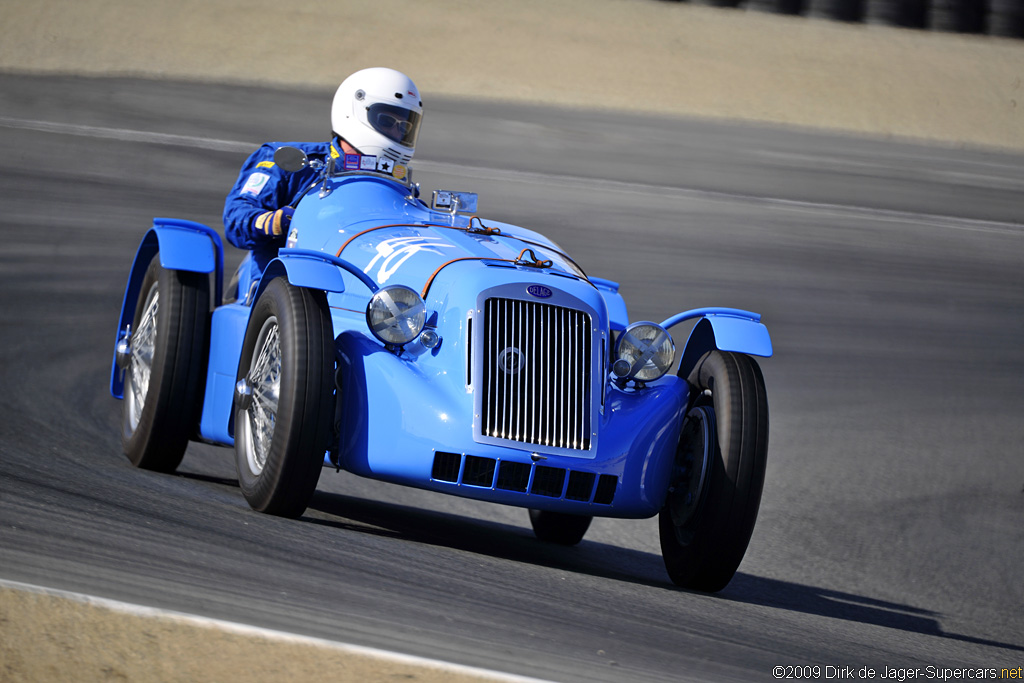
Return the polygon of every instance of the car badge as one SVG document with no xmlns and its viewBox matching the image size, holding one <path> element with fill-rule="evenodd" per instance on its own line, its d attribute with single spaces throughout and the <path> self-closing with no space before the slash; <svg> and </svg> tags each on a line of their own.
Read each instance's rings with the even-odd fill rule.
<svg viewBox="0 0 1024 683">
<path fill-rule="evenodd" d="M 550 298 L 554 292 L 545 286 L 535 284 L 527 287 L 527 292 L 531 295 L 538 298 Z"/>
<path fill-rule="evenodd" d="M 507 374 L 512 375 L 517 374 L 525 364 L 525 355 L 521 350 L 515 347 L 508 347 L 499 354 L 498 365 L 501 370 Z"/>
</svg>

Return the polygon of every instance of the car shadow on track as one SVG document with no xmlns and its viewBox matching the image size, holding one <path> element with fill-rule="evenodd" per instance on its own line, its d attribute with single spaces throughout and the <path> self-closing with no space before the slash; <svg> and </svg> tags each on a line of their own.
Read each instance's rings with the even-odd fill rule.
<svg viewBox="0 0 1024 683">
<path fill-rule="evenodd" d="M 859 596 L 854 594 L 741 573 L 737 573 L 725 591 L 719 595 L 722 599 L 828 617 L 883 627 L 1019 652 L 1024 652 L 1024 646 L 1005 642 L 948 632 L 941 627 L 939 613 L 902 604 Z"/>
<path fill-rule="evenodd" d="M 668 582 L 661 557 L 651 553 L 585 540 L 579 546 L 569 547 L 538 541 L 530 530 L 521 527 L 407 506 L 318 491 L 315 495 L 303 520 L 311 523 L 386 536 L 508 560 L 658 588 L 682 591 Z M 738 572 L 725 590 L 717 595 L 719 599 L 833 618 L 1020 652 L 1024 651 L 1024 646 L 944 631 L 939 622 L 940 614 L 927 610 L 838 591 Z"/>
<path fill-rule="evenodd" d="M 317 490 L 302 521 L 386 536 L 498 558 L 660 588 L 674 588 L 667 578 L 661 556 L 585 540 L 577 546 L 569 547 L 538 540 L 531 530 L 523 527 L 388 502 L 376 501 Z"/>
</svg>

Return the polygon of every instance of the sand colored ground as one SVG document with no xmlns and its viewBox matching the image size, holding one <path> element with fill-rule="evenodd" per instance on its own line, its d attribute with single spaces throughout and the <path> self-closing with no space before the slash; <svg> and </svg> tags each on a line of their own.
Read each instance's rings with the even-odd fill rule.
<svg viewBox="0 0 1024 683">
<path fill-rule="evenodd" d="M 1024 149 L 1024 41 L 866 26 L 652 0 L 517 0 L 513 2 L 471 2 L 467 0 L 376 0 L 369 2 L 325 0 L 285 3 L 274 0 L 8 0 L 0 6 L 0 70 L 136 75 L 331 86 L 355 69 L 373 65 L 390 65 L 410 73 L 428 97 L 432 93 L 762 121 L 945 141 L 949 143 Z"/>
<path fill-rule="evenodd" d="M 127 612 L 115 603 L 88 601 L 0 586 L 0 683 L 121 681 L 194 683 L 200 681 L 267 683 L 327 681 L 338 683 L 397 680 L 425 683 L 516 682 L 516 677 L 486 674 L 482 671 L 403 658 L 384 658 L 372 652 L 308 639 L 273 637 L 240 629 L 232 629 L 190 617 Z"/>
</svg>

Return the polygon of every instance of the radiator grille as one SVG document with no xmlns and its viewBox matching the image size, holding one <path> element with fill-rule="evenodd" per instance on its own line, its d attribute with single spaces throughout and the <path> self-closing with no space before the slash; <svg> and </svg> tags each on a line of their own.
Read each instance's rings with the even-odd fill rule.
<svg viewBox="0 0 1024 683">
<path fill-rule="evenodd" d="M 587 451 L 591 443 L 591 401 L 592 325 L 589 315 L 581 311 L 549 304 L 501 298 L 489 298 L 485 304 L 482 366 L 482 412 L 481 429 L 484 436 L 546 446 Z"/>
</svg>

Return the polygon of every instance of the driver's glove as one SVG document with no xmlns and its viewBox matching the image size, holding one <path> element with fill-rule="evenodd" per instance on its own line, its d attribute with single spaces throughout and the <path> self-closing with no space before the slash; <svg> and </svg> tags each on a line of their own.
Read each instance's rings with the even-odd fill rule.
<svg viewBox="0 0 1024 683">
<path fill-rule="evenodd" d="M 254 226 L 257 231 L 269 237 L 281 236 L 286 233 L 292 218 L 294 211 L 293 207 L 287 206 L 275 211 L 269 211 L 257 216 L 254 221 Z"/>
</svg>

